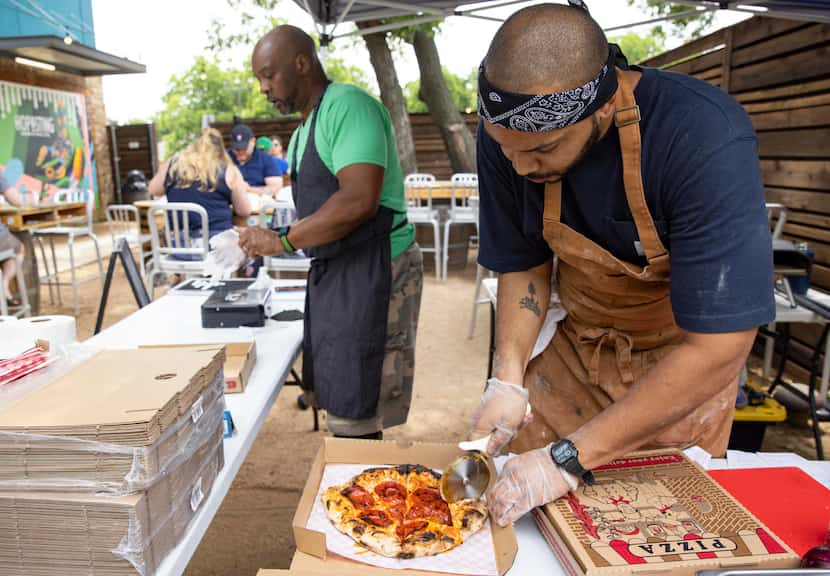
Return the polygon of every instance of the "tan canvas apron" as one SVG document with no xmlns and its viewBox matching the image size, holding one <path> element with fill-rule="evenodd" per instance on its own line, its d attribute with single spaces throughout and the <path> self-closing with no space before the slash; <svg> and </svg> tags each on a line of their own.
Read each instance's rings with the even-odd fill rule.
<svg viewBox="0 0 830 576">
<path fill-rule="evenodd" d="M 561 222 L 561 182 L 546 184 L 544 207 L 544 237 L 558 258 L 558 282 L 560 298 L 568 313 L 546 350 L 529 364 L 524 383 L 528 389 L 534 421 L 519 433 L 511 446 L 512 451 L 520 452 L 545 445 L 572 432 L 622 396 L 662 358 L 678 345 L 681 333 L 674 320 L 669 297 L 669 255 L 661 241 L 645 200 L 641 172 L 641 146 L 638 109 L 635 104 L 633 90 L 625 76 L 618 69 L 619 89 L 615 122 L 619 130 L 625 194 L 648 265 L 642 267 L 619 260 L 606 250 Z M 738 379 L 734 383 L 681 420 L 659 434 L 656 439 L 643 447 L 669 446 L 683 448 L 697 444 L 714 455 L 723 455 L 728 441 Z"/>
</svg>

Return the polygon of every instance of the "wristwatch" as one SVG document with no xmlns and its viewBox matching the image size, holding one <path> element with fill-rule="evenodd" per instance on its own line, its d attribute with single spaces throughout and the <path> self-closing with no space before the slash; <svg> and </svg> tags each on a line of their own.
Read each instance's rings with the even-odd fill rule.
<svg viewBox="0 0 830 576">
<path fill-rule="evenodd" d="M 578 450 L 573 442 L 567 439 L 561 439 L 550 446 L 550 454 L 555 464 L 561 467 L 566 471 L 578 478 L 581 478 L 586 485 L 592 485 L 596 482 L 592 472 L 583 468 L 578 459 Z"/>
<path fill-rule="evenodd" d="M 281 226 L 275 230 L 286 253 L 292 253 L 296 250 L 290 242 L 288 238 L 288 234 L 290 230 L 291 226 Z"/>
</svg>

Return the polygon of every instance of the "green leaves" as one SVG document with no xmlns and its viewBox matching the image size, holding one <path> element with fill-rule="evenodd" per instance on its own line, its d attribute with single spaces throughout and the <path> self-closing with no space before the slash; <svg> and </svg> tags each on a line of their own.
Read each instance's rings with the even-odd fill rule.
<svg viewBox="0 0 830 576">
<path fill-rule="evenodd" d="M 634 64 L 641 62 L 664 51 L 665 37 L 658 35 L 653 35 L 641 36 L 634 32 L 630 32 L 622 36 L 609 38 L 609 42 L 618 44 L 627 58 L 629 63 Z"/>
<path fill-rule="evenodd" d="M 457 75 L 450 71 L 446 67 L 442 67 L 443 74 L 452 99 L 457 109 L 462 112 L 472 112 L 476 110 L 477 104 L 477 70 L 473 69 L 466 77 Z M 407 110 L 412 113 L 423 113 L 428 112 L 427 104 L 419 97 L 420 87 L 420 79 L 405 84 L 404 89 L 404 96 L 406 100 Z"/>
<path fill-rule="evenodd" d="M 650 32 L 651 36 L 665 39 L 667 35 L 674 35 L 683 39 L 696 38 L 704 34 L 711 25 L 714 18 L 714 11 L 709 11 L 701 14 L 667 21 L 660 25 L 652 27 Z M 635 5 L 654 16 L 665 16 L 693 11 L 690 6 L 672 4 L 659 0 L 628 0 L 628 5 Z"/>
<path fill-rule="evenodd" d="M 216 58 L 198 57 L 188 71 L 179 76 L 173 76 L 169 81 L 167 94 L 163 98 L 166 107 L 154 117 L 160 137 L 166 144 L 166 149 L 170 155 L 180 150 L 199 135 L 203 115 L 212 115 L 218 121 L 230 121 L 234 115 L 245 118 L 270 117 L 277 115 L 272 106 L 260 92 L 248 62 L 242 69 L 222 68 Z"/>
</svg>

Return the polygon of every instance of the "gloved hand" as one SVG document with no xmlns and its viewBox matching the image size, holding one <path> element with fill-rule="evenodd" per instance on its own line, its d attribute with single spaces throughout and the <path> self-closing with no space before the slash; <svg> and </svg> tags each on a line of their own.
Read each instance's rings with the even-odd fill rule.
<svg viewBox="0 0 830 576">
<path fill-rule="evenodd" d="M 204 270 L 205 274 L 211 276 L 213 282 L 228 278 L 241 266 L 245 259 L 245 255 L 238 245 L 238 235 L 236 231 L 232 229 L 228 229 L 210 238 L 209 243 L 211 249 L 204 264 Z"/>
<path fill-rule="evenodd" d="M 487 502 L 494 519 L 499 525 L 504 526 L 514 522 L 535 507 L 548 503 L 566 494 L 577 487 L 577 480 L 572 475 L 567 481 L 563 470 L 552 461 L 549 445 L 517 456 L 506 462 L 496 483 L 487 494 Z"/>
<path fill-rule="evenodd" d="M 473 416 L 472 427 L 470 439 L 478 439 L 492 433 L 486 452 L 490 456 L 497 454 L 505 447 L 520 429 L 529 423 L 532 418 L 526 411 L 528 404 L 528 392 L 525 388 L 491 377 L 481 398 L 480 403 Z"/>
<path fill-rule="evenodd" d="M 253 226 L 240 229 L 239 234 L 239 246 L 248 256 L 269 255 L 274 255 L 282 252 L 282 245 L 276 232 L 257 226 Z"/>
</svg>

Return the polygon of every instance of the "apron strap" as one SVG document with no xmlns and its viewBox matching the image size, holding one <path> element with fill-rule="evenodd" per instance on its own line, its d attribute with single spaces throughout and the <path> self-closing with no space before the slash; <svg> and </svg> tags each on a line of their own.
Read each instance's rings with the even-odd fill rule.
<svg viewBox="0 0 830 576">
<path fill-rule="evenodd" d="M 646 202 L 642 180 L 641 161 L 641 138 L 639 123 L 641 119 L 639 106 L 635 102 L 633 91 L 623 71 L 617 69 L 619 88 L 617 94 L 620 101 L 616 109 L 614 120 L 619 133 L 623 170 L 624 186 L 629 207 L 633 216 L 642 248 L 650 265 L 668 260 L 669 256 L 660 238 Z"/>
<path fill-rule="evenodd" d="M 582 344 L 596 344 L 589 366 L 589 380 L 595 386 L 599 386 L 601 349 L 604 344 L 613 344 L 616 350 L 617 364 L 623 383 L 629 384 L 633 382 L 634 378 L 631 366 L 631 356 L 633 341 L 629 335 L 612 328 L 590 328 L 581 332 L 578 336 L 578 342 Z"/>
<path fill-rule="evenodd" d="M 559 223 L 561 219 L 561 198 L 562 180 L 557 180 L 559 181 L 546 183 L 544 193 L 544 203 L 543 220 L 553 222 Z"/>
</svg>

